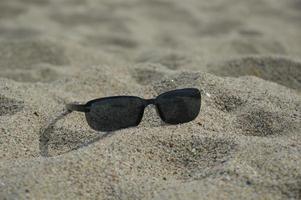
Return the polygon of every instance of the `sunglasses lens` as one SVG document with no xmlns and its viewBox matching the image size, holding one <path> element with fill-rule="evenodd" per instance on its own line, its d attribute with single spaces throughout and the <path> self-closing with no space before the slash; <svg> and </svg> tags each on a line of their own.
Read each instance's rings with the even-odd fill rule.
<svg viewBox="0 0 301 200">
<path fill-rule="evenodd" d="M 157 104 L 158 111 L 163 121 L 170 124 L 176 124 L 183 123 L 191 121 L 195 119 L 199 113 L 201 104 L 201 95 L 199 90 L 197 89 L 192 88 L 190 89 L 184 89 L 176 90 L 164 93 L 158 96 L 156 100 Z"/>
<path fill-rule="evenodd" d="M 86 118 L 88 123 L 92 129 L 99 131 L 112 131 L 133 126 L 137 126 L 140 122 L 142 118 L 144 109 L 144 104 L 143 100 L 137 97 L 112 97 L 114 98 L 109 98 L 90 103 L 90 111 L 86 113 Z"/>
</svg>

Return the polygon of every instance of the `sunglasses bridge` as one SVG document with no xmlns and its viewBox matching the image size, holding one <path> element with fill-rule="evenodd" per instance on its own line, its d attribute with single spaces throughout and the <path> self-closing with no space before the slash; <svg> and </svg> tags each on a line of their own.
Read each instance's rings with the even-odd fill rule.
<svg viewBox="0 0 301 200">
<path fill-rule="evenodd" d="M 145 99 L 145 107 L 149 105 L 153 105 L 151 104 L 156 105 L 156 99 Z"/>
</svg>

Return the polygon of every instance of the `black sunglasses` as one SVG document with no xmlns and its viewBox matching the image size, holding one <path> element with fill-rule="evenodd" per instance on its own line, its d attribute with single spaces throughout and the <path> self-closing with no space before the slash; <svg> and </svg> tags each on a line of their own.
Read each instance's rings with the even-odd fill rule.
<svg viewBox="0 0 301 200">
<path fill-rule="evenodd" d="M 144 110 L 148 105 L 153 104 L 155 105 L 158 114 L 163 121 L 169 124 L 176 124 L 185 123 L 193 120 L 198 116 L 201 105 L 201 95 L 200 90 L 193 88 L 187 88 L 185 89 L 180 89 L 167 92 L 161 94 L 154 99 L 144 99 L 134 96 L 118 96 L 108 97 L 92 100 L 83 105 L 77 104 L 68 104 L 66 108 L 70 111 L 74 111 L 85 112 L 86 120 L 91 128 L 98 131 L 112 131 L 134 126 L 138 126 L 142 119 Z"/>
</svg>

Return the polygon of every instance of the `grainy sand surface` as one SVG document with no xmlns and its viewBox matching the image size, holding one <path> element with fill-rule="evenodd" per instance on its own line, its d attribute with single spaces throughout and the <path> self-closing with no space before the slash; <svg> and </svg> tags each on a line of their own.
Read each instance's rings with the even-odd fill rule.
<svg viewBox="0 0 301 200">
<path fill-rule="evenodd" d="M 186 199 L 190 200 L 209 199 L 301 199 L 301 0 L 213 0 L 207 1 L 193 0 L 0 0 L 0 199 Z M 195 121 L 181 125 L 171 126 L 162 123 L 152 106 L 146 109 L 142 123 L 137 127 L 106 133 L 96 132 L 88 127 L 83 113 L 65 113 L 65 103 L 76 101 L 85 102 L 95 98 L 113 95 L 135 95 L 146 98 L 151 98 L 165 91 L 185 87 L 197 87 L 209 93 L 211 97 L 203 96 L 201 112 Z"/>
</svg>

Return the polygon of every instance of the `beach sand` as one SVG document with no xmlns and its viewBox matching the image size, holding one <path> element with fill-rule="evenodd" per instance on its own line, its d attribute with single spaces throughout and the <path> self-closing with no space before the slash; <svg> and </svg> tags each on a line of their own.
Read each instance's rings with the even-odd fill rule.
<svg viewBox="0 0 301 200">
<path fill-rule="evenodd" d="M 206 1 L 194 0 L 50 0 L 12 0 L 0 2 L 0 199 L 196 199 L 301 199 L 301 1 L 251 0 Z M 201 112 L 195 121 L 179 125 L 169 125 L 162 123 L 153 106 L 147 107 L 140 126 L 107 133 L 93 131 L 87 124 L 83 113 L 66 113 L 65 104 L 71 102 L 85 103 L 91 99 L 115 95 L 134 95 L 146 98 L 152 98 L 165 91 L 187 87 L 196 87 L 210 94 L 202 96 Z"/>
</svg>

